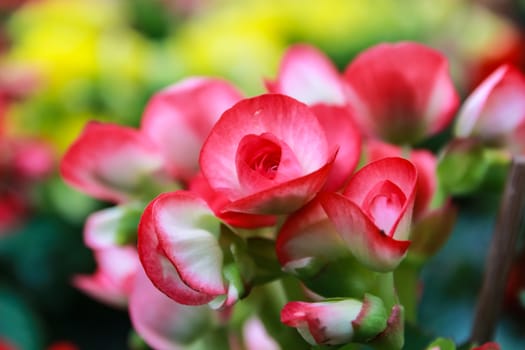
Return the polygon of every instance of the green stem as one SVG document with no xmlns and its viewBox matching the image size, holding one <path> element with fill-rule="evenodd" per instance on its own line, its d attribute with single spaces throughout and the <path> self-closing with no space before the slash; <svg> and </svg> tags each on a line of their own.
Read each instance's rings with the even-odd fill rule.
<svg viewBox="0 0 525 350">
<path fill-rule="evenodd" d="M 296 330 L 292 328 L 284 326 L 280 321 L 280 312 L 284 305 L 289 301 L 287 291 L 291 296 L 296 294 L 297 290 L 288 288 L 286 292 L 281 280 L 271 283 L 269 283 L 259 288 L 260 295 L 259 315 L 268 332 L 279 344 L 282 349 L 304 349 L 308 347 L 305 342 Z"/>
<path fill-rule="evenodd" d="M 418 288 L 419 280 L 419 267 L 416 265 L 405 260 L 394 272 L 395 287 L 401 304 L 404 306 L 405 316 L 406 321 L 416 325 L 417 321 Z"/>
</svg>

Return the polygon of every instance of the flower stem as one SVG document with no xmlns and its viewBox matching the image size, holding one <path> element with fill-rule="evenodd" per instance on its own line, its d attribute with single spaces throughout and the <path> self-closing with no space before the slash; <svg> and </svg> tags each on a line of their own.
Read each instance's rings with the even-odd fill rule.
<svg viewBox="0 0 525 350">
<path fill-rule="evenodd" d="M 487 256 L 484 280 L 478 300 L 470 339 L 472 343 L 482 344 L 492 339 L 500 312 L 505 288 L 512 261 L 515 254 L 515 249 L 525 208 L 525 157 L 514 157 L 507 179 L 489 252 Z"/>
</svg>

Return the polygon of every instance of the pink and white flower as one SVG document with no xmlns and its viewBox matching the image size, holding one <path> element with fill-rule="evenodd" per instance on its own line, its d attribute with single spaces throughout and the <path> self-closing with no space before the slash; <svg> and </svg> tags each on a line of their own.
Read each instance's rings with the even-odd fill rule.
<svg viewBox="0 0 525 350">
<path fill-rule="evenodd" d="M 349 249 L 358 261 L 370 269 L 377 271 L 392 271 L 404 257 L 410 244 L 408 240 L 411 226 L 417 179 L 417 171 L 413 164 L 403 158 L 385 158 L 371 163 L 361 169 L 352 177 L 343 193 L 325 193 L 321 195 L 321 203 L 325 211 Z"/>
<path fill-rule="evenodd" d="M 525 127 L 525 78 L 522 73 L 512 66 L 504 65 L 497 69 L 478 86 L 465 101 L 459 113 L 455 129 L 456 137 L 474 137 L 491 144 L 509 146 L 511 150 L 519 152 L 525 148 L 525 138 L 523 138 Z"/>
<path fill-rule="evenodd" d="M 296 210 L 311 200 L 325 184 L 337 151 L 330 148 L 325 133 L 316 116 L 307 106 L 292 98 L 283 95 L 269 94 L 243 100 L 225 112 L 213 128 L 201 151 L 200 164 L 204 176 L 214 191 L 222 192 L 229 202 L 224 206 L 223 211 L 230 211 L 257 214 L 284 214 Z"/>
<path fill-rule="evenodd" d="M 68 184 L 98 199 L 107 200 L 115 202 L 123 202 L 135 198 L 142 190 L 147 181 L 151 181 L 151 177 L 162 170 L 164 165 L 162 157 L 157 148 L 152 142 L 136 129 L 108 123 L 92 122 L 87 124 L 80 136 L 69 148 L 63 158 L 60 167 L 61 175 Z"/>
<path fill-rule="evenodd" d="M 442 130 L 450 123 L 459 104 L 459 99 L 449 74 L 447 59 L 439 52 L 421 44 L 410 42 L 404 42 L 393 44 L 380 44 L 368 49 L 360 54 L 349 64 L 343 75 L 349 87 L 348 100 L 355 110 L 356 121 L 365 134 L 398 144 L 413 143 Z"/>
</svg>

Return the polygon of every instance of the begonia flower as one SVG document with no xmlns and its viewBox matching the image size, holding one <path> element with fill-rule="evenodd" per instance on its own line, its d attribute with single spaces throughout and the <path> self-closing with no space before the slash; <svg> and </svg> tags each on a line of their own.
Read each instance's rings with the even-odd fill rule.
<svg viewBox="0 0 525 350">
<path fill-rule="evenodd" d="M 129 307 L 129 313 L 133 327 L 136 331 L 146 342 L 150 346 L 155 349 L 162 350 L 179 350 L 186 349 L 188 345 L 195 341 L 210 328 L 211 322 L 211 310 L 205 306 L 188 306 L 180 304 L 169 298 L 154 286 L 141 268 L 138 269 L 136 278 L 133 290 L 130 296 Z"/>
<path fill-rule="evenodd" d="M 437 51 L 421 44 L 410 42 L 380 44 L 363 51 L 349 64 L 344 73 L 344 77 L 349 87 L 348 100 L 355 110 L 355 119 L 365 134 L 398 144 L 411 144 L 419 141 L 425 137 L 437 133 L 442 130 L 450 123 L 459 104 L 459 99 L 448 71 L 447 58 Z"/>
<path fill-rule="evenodd" d="M 131 128 L 108 123 L 91 122 L 87 124 L 80 136 L 70 147 L 65 154 L 60 165 L 61 175 L 68 184 L 98 199 L 120 202 L 129 200 L 136 196 L 143 190 L 142 186 L 151 181 L 151 177 L 163 168 L 163 159 L 156 146 L 137 130 Z"/>
<path fill-rule="evenodd" d="M 223 114 L 213 128 L 201 151 L 200 162 L 202 172 L 213 190 L 223 193 L 229 201 L 222 210 L 258 214 L 281 214 L 293 212 L 312 199 L 325 183 L 336 155 L 336 149 L 330 149 L 325 133 L 316 116 L 307 106 L 292 98 L 276 94 L 268 94 L 241 101 Z"/>
<path fill-rule="evenodd" d="M 228 255 L 234 247 L 227 247 L 230 251 L 224 253 L 219 243 L 219 237 L 225 234 L 221 229 L 221 224 L 205 201 L 192 192 L 178 191 L 160 195 L 150 203 L 144 212 L 139 225 L 138 240 L 138 249 L 140 258 L 146 273 L 157 288 L 174 300 L 184 305 L 198 305 L 210 303 L 215 307 L 228 306 L 237 301 L 245 291 L 243 281 L 234 263 L 227 264 Z"/>
<path fill-rule="evenodd" d="M 473 137 L 490 144 L 508 146 L 511 150 L 519 152 L 525 148 L 525 140 L 522 136 L 525 129 L 525 78 L 521 72 L 509 65 L 504 65 L 497 69 L 478 86 L 465 101 L 459 113 L 455 129 L 455 135 L 462 138 Z"/>
<path fill-rule="evenodd" d="M 418 175 L 416 190 L 416 196 L 414 206 L 412 231 L 410 236 L 411 242 L 411 246 L 410 251 L 421 257 L 428 257 L 434 254 L 447 240 L 453 229 L 457 214 L 457 209 L 452 203 L 451 199 L 445 197 L 438 201 L 434 201 L 434 197 L 439 196 L 438 190 L 437 166 L 438 162 L 437 157 L 428 150 L 420 149 L 414 149 L 409 152 L 405 152 L 402 148 L 376 140 L 368 140 L 366 147 L 366 155 L 367 161 L 373 161 L 388 157 L 398 157 L 404 154 L 407 159 L 412 162 L 417 169 Z"/>
<path fill-rule="evenodd" d="M 94 250 L 94 254 L 97 265 L 97 269 L 93 275 L 78 275 L 74 276 L 73 281 L 74 286 L 96 299 L 109 305 L 120 307 L 125 307 L 128 302 L 128 298 L 133 288 L 135 275 L 139 267 L 139 263 L 136 248 L 127 246 L 129 247 L 118 247 Z"/>
<path fill-rule="evenodd" d="M 373 270 L 384 272 L 393 270 L 404 257 L 410 244 L 408 239 L 410 232 L 417 179 L 417 171 L 413 164 L 403 158 L 385 158 L 368 164 L 353 175 L 343 193 L 323 193 L 321 199 L 321 204 L 349 249 L 359 262 Z"/>
<path fill-rule="evenodd" d="M 320 302 L 288 302 L 281 311 L 281 322 L 288 326 L 295 327 L 304 339 L 311 345 L 340 345 L 355 341 L 364 342 L 372 340 L 387 328 L 388 315 L 384 305 L 380 298 L 367 294 L 363 301 L 352 299 L 327 300 Z"/>
<path fill-rule="evenodd" d="M 243 96 L 232 85 L 225 81 L 218 79 L 199 77 L 192 77 L 181 81 L 162 90 L 154 95 L 148 103 L 143 115 L 141 125 L 141 131 L 149 137 L 157 145 L 166 161 L 166 165 L 173 177 L 187 181 L 191 180 L 196 174 L 199 168 L 198 162 L 200 149 L 212 127 L 224 111 L 240 100 Z"/>
</svg>

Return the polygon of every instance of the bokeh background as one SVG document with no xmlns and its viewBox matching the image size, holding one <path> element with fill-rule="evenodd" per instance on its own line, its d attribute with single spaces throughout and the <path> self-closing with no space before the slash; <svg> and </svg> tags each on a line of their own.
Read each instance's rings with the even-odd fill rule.
<svg viewBox="0 0 525 350">
<path fill-rule="evenodd" d="M 73 275 L 92 272 L 95 268 L 93 257 L 82 241 L 82 225 L 88 214 L 107 205 L 84 196 L 65 185 L 58 175 L 57 167 L 60 157 L 88 120 L 102 120 L 137 126 L 147 100 L 156 91 L 190 75 L 211 75 L 228 79 L 249 97 L 264 92 L 264 78 L 275 78 L 281 55 L 290 44 L 300 42 L 313 44 L 325 52 L 342 69 L 363 49 L 383 41 L 414 40 L 441 50 L 450 60 L 452 74 L 458 90 L 463 97 L 484 77 L 504 61 L 525 69 L 525 43 L 522 30 L 525 8 L 522 1 L 488 1 L 444 0 L 440 1 L 338 0 L 313 1 L 284 0 L 0 0 L 0 349 L 47 349 L 128 349 L 131 327 L 127 312 L 97 303 L 71 286 Z M 407 331 L 415 350 L 421 348 L 435 335 L 451 337 L 458 342 L 465 341 L 468 336 L 504 175 L 496 172 L 476 193 L 454 199 L 461 208 L 461 215 L 449 242 L 424 270 L 419 317 L 426 333 Z M 524 309 L 520 300 L 510 295 L 497 335 L 503 349 L 521 349 L 525 341 Z M 429 141 L 426 146 L 437 150 L 447 137 L 447 133 Z"/>
</svg>

